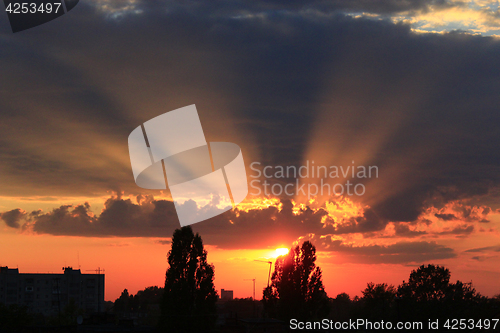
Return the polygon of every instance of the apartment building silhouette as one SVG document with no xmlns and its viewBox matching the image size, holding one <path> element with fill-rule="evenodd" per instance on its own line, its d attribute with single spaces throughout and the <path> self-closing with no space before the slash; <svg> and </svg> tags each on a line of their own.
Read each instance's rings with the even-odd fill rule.
<svg viewBox="0 0 500 333">
<path fill-rule="evenodd" d="M 56 315 L 62 311 L 70 303 L 75 305 L 87 313 L 102 312 L 104 304 L 104 274 L 82 274 L 80 269 L 73 269 L 70 267 L 63 267 L 64 273 L 19 273 L 19 268 L 0 267 L 0 303 L 7 305 L 15 304 L 27 307 L 30 312 L 35 313 L 40 313 L 47 316 Z"/>
</svg>

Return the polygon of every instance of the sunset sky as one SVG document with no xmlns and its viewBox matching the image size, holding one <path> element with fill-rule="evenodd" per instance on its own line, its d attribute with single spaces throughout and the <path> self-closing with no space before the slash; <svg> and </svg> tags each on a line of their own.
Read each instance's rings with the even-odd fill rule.
<svg viewBox="0 0 500 333">
<path fill-rule="evenodd" d="M 105 269 L 106 279 L 106 300 L 115 300 L 126 287 L 132 293 L 151 285 L 163 286 L 171 234 L 180 226 L 169 191 L 140 189 L 134 182 L 127 144 L 128 134 L 143 122 L 166 112 L 195 103 L 207 141 L 235 142 L 242 150 L 248 181 L 264 182 L 263 167 L 271 166 L 270 184 L 342 184 L 351 181 L 364 187 L 363 195 L 256 195 L 252 189 L 244 202 L 231 211 L 194 225 L 208 251 L 208 261 L 215 265 L 215 288 L 233 289 L 235 297 L 251 297 L 254 277 L 259 300 L 267 283 L 269 265 L 261 261 L 275 260 L 277 248 L 288 248 L 307 239 L 315 244 L 326 290 L 331 298 L 342 292 L 359 296 L 368 282 L 400 284 L 418 265 L 432 263 L 449 267 L 452 280 L 472 281 L 477 290 L 485 296 L 500 295 L 500 13 L 497 0 L 322 0 L 302 1 L 258 0 L 184 1 L 82 0 L 71 12 L 46 24 L 13 35 L 5 12 L 0 17 L 0 266 L 18 267 L 21 272 L 61 272 L 64 265 L 86 270 Z M 352 177 L 291 179 L 275 177 L 276 166 L 304 166 L 344 167 L 375 166 L 379 173 L 371 178 Z"/>
</svg>

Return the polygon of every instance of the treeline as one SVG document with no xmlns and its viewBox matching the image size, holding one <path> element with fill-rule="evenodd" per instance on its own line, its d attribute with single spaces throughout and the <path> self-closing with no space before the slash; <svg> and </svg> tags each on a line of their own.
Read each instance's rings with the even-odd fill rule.
<svg viewBox="0 0 500 333">
<path fill-rule="evenodd" d="M 277 258 L 271 285 L 263 291 L 264 315 L 273 318 L 277 318 L 287 321 L 294 319 L 305 321 L 312 321 L 327 318 L 337 321 L 360 318 L 376 320 L 416 320 L 426 321 L 432 319 L 465 318 L 469 319 L 492 318 L 500 313 L 500 296 L 491 299 L 480 295 L 470 282 L 457 281 L 452 283 L 449 269 L 431 264 L 421 266 L 411 272 L 408 281 L 404 281 L 397 287 L 386 283 L 376 284 L 370 282 L 362 292 L 362 297 L 351 298 L 344 292 L 332 299 L 327 296 L 323 286 L 321 269 L 316 266 L 316 250 L 313 244 L 307 241 L 300 246 L 292 248 L 288 255 Z"/>
<path fill-rule="evenodd" d="M 155 308 L 155 304 L 156 305 L 160 304 L 163 293 L 163 288 L 156 286 L 151 286 L 153 287 L 148 287 L 143 290 L 138 291 L 136 295 L 130 295 L 127 289 L 122 292 L 120 297 L 115 300 L 112 308 L 114 312 L 121 313 L 144 312 L 151 310 L 151 308 Z"/>
<path fill-rule="evenodd" d="M 489 298 L 480 295 L 470 282 L 452 281 L 449 268 L 430 264 L 421 266 L 411 272 L 408 279 L 397 286 L 381 283 L 368 283 L 361 296 L 352 298 L 346 293 L 339 294 L 334 298 L 328 297 L 324 289 L 322 271 L 316 264 L 316 247 L 307 240 L 300 246 L 293 247 L 288 254 L 277 258 L 270 285 L 263 290 L 262 306 L 256 307 L 256 301 L 248 300 L 252 306 L 253 317 L 261 317 L 264 323 L 267 319 L 280 319 L 285 329 L 291 318 L 302 321 L 314 321 L 326 319 L 341 321 L 364 319 L 376 321 L 424 321 L 438 319 L 488 319 L 499 318 L 500 308 L 500 296 Z M 166 272 L 164 287 L 148 287 L 131 296 L 126 288 L 114 302 L 106 302 L 106 311 L 117 325 L 124 324 L 158 327 L 158 331 L 179 332 L 215 332 L 217 326 L 224 327 L 224 320 L 218 320 L 217 293 L 213 284 L 215 267 L 207 262 L 207 254 L 200 236 L 194 233 L 189 226 L 174 231 L 170 250 L 167 255 L 169 267 Z M 23 306 L 5 306 L 0 303 L 0 332 L 18 331 L 23 327 L 42 324 L 49 325 L 74 325 L 81 310 L 72 301 L 58 317 L 39 320 Z M 248 308 L 243 302 L 226 302 L 225 312 L 238 312 L 238 308 Z"/>
<path fill-rule="evenodd" d="M 500 312 L 500 297 L 489 298 L 480 295 L 473 287 L 471 282 L 465 283 L 458 281 L 450 283 L 450 271 L 446 267 L 431 265 L 423 265 L 411 272 L 409 280 L 396 287 L 385 283 L 376 284 L 368 283 L 366 288 L 362 292 L 362 297 L 356 297 L 352 299 L 345 293 L 338 294 L 331 302 L 332 307 L 329 316 L 338 320 L 345 320 L 351 318 L 363 318 L 372 320 L 401 321 L 420 321 L 427 322 L 428 320 L 461 318 L 472 319 L 491 319 L 498 316 Z"/>
<path fill-rule="evenodd" d="M 500 297 L 490 298 L 482 296 L 476 291 L 471 282 L 452 281 L 449 269 L 444 267 L 430 264 L 421 266 L 411 272 L 408 281 L 403 281 L 398 287 L 384 283 L 376 284 L 370 282 L 362 292 L 362 296 L 352 298 L 344 292 L 333 298 L 328 297 L 324 289 L 322 271 L 316 264 L 316 247 L 307 240 L 302 245 L 292 248 L 286 256 L 277 257 L 270 286 L 263 290 L 262 307 L 257 317 L 279 319 L 286 324 L 291 318 L 303 321 L 312 321 L 326 319 L 338 321 L 360 318 L 381 321 L 426 321 L 430 319 L 451 318 L 483 319 L 496 317 L 500 311 Z M 175 231 L 172 240 L 172 247 L 168 254 L 169 267 L 166 274 L 165 288 L 149 287 L 132 297 L 126 290 L 115 302 L 114 309 L 118 311 L 140 311 L 153 302 L 158 302 L 160 310 L 159 327 L 174 332 L 208 332 L 215 328 L 217 313 L 216 303 L 217 295 L 213 283 L 215 267 L 207 263 L 207 255 L 200 236 L 193 233 L 190 227 L 184 227 Z"/>
</svg>

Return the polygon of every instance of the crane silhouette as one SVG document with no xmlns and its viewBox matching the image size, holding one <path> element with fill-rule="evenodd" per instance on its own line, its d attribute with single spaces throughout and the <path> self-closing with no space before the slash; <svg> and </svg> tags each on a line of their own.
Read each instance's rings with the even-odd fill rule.
<svg viewBox="0 0 500 333">
<path fill-rule="evenodd" d="M 269 265 L 269 269 L 268 280 L 267 287 L 269 287 L 270 283 L 270 275 L 271 271 L 272 261 L 256 260 L 253 261 L 268 263 Z"/>
</svg>

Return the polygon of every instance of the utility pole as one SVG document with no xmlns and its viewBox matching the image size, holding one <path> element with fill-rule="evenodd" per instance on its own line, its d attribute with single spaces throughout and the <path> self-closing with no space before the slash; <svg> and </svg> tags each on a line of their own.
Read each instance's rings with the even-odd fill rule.
<svg viewBox="0 0 500 333">
<path fill-rule="evenodd" d="M 255 283 L 256 279 L 243 279 L 246 281 L 253 281 L 253 300 L 255 300 Z"/>
<path fill-rule="evenodd" d="M 255 283 L 256 279 L 255 278 L 253 279 L 243 279 L 246 281 L 253 281 L 253 297 L 252 301 L 253 305 L 253 315 L 255 319 L 256 317 L 256 312 L 255 295 Z"/>
<path fill-rule="evenodd" d="M 270 275 L 271 271 L 272 261 L 271 261 L 255 260 L 253 261 L 268 263 L 269 265 L 269 269 L 268 280 L 267 287 L 269 287 L 270 283 Z"/>
</svg>

